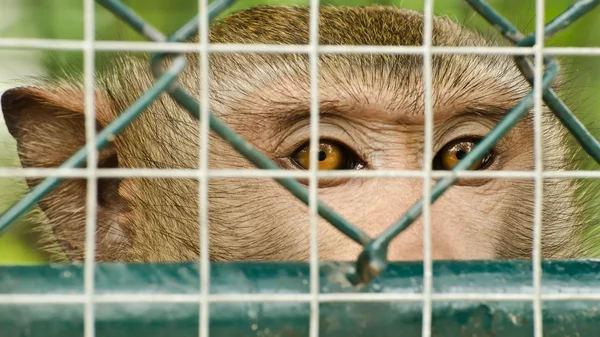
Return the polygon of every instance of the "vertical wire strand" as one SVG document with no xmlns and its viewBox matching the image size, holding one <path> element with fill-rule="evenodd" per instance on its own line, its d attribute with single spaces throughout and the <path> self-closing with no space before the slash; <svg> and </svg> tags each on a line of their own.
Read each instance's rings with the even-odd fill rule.
<svg viewBox="0 0 600 337">
<path fill-rule="evenodd" d="M 534 46 L 535 58 L 534 81 L 534 144 L 535 166 L 534 216 L 533 233 L 533 295 L 534 299 L 533 303 L 534 319 L 534 337 L 543 337 L 543 331 L 541 291 L 541 280 L 542 276 L 541 263 L 542 254 L 541 250 L 543 198 L 543 157 L 542 134 L 542 86 L 543 64 L 544 26 L 544 15 L 545 9 L 544 4 L 544 0 L 536 0 L 536 43 Z"/>
<path fill-rule="evenodd" d="M 433 131 L 433 105 L 432 101 L 433 97 L 432 82 L 432 55 L 431 48 L 432 44 L 433 4 L 433 0 L 425 0 L 424 7 L 424 23 L 423 44 L 424 48 L 423 63 L 424 95 L 425 124 L 424 141 L 424 168 L 423 191 L 423 261 L 424 265 L 423 286 L 422 331 L 422 337 L 431 337 L 432 311 L 432 265 L 431 242 L 431 218 L 430 214 L 431 204 L 431 180 L 433 153 L 432 155 Z"/>
<path fill-rule="evenodd" d="M 310 228 L 310 291 L 311 295 L 309 337 L 318 337 L 319 333 L 319 257 L 318 250 L 317 193 L 318 188 L 317 171 L 319 164 L 318 157 L 319 143 L 319 105 L 320 107 L 319 94 L 318 68 L 319 58 L 318 48 L 319 40 L 319 0 L 310 0 L 309 31 L 309 45 L 310 51 L 309 56 L 310 78 L 310 130 L 309 167 L 310 171 L 309 188 L 309 206 Z"/>
<path fill-rule="evenodd" d="M 209 126 L 209 114 L 210 109 L 209 92 L 209 66 L 208 51 L 209 25 L 207 8 L 208 4 L 208 0 L 199 0 L 199 9 L 200 59 L 200 129 L 199 178 L 199 222 L 200 228 L 199 232 L 200 238 L 200 302 L 199 337 L 209 337 L 209 321 L 210 321 L 208 297 L 210 285 L 209 236 L 208 195 Z"/>
<path fill-rule="evenodd" d="M 84 93 L 85 129 L 87 148 L 87 172 L 85 240 L 84 271 L 84 291 L 86 299 L 84 307 L 84 337 L 95 337 L 95 313 L 94 292 L 95 282 L 94 278 L 95 264 L 97 201 L 97 178 L 96 173 L 97 151 L 94 145 L 96 136 L 96 118 L 94 97 L 95 55 L 94 45 L 95 35 L 94 0 L 84 0 L 84 48 L 83 52 L 84 62 Z"/>
</svg>

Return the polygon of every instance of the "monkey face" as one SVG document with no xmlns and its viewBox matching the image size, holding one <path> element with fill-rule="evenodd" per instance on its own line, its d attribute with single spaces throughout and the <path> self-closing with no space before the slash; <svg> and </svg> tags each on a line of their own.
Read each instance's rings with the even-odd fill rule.
<svg viewBox="0 0 600 337">
<path fill-rule="evenodd" d="M 320 125 L 319 170 L 400 170 L 418 172 L 425 167 L 423 58 L 419 55 L 351 55 L 320 55 L 318 72 Z M 212 54 L 210 60 L 210 111 L 286 170 L 308 169 L 310 124 L 310 74 L 307 54 Z M 98 183 L 97 259 L 101 261 L 179 261 L 199 258 L 199 184 L 195 178 L 141 178 L 101 179 Z M 306 260 L 309 255 L 309 209 L 270 178 L 217 178 L 208 181 L 208 218 L 211 260 Z M 434 55 L 432 104 L 434 124 L 431 163 L 434 170 L 451 170 L 530 89 L 509 57 L 486 55 Z M 533 180 L 485 178 L 461 179 L 431 207 L 433 257 L 437 259 L 477 259 L 530 257 L 533 216 Z M 17 141 L 23 166 L 56 167 L 85 143 L 83 96 L 80 86 L 61 82 L 11 90 L 3 96 L 2 105 L 9 130 Z M 199 161 L 199 122 L 164 94 L 107 147 L 98 153 L 99 168 L 197 169 Z M 347 219 L 374 237 L 395 221 L 423 195 L 423 178 L 417 175 L 405 178 L 319 178 L 318 197 Z M 321 10 L 320 44 L 336 45 L 421 45 L 423 16 L 414 12 L 382 7 L 362 8 L 326 7 Z M 211 27 L 211 43 L 308 43 L 308 12 L 307 8 L 259 7 L 234 14 Z M 82 259 L 85 227 L 85 180 L 67 180 L 39 204 L 45 217 L 38 222 L 71 259 Z M 145 60 L 123 56 L 113 71 L 100 78 L 96 99 L 97 124 L 99 131 L 136 100 L 154 82 Z M 545 256 L 566 257 L 576 253 L 575 230 L 556 223 L 574 223 L 577 211 L 572 183 L 545 183 L 543 244 Z M 534 169 L 532 116 L 527 116 L 471 169 L 483 171 L 513 170 L 526 171 Z M 362 249 L 319 217 L 318 228 L 320 258 L 324 260 L 353 260 Z M 563 141 L 564 130 L 546 113 L 543 131 L 546 169 L 560 169 L 567 163 L 568 153 Z M 434 45 L 489 46 L 487 40 L 439 17 L 434 22 Z M 409 260 L 422 258 L 422 219 L 418 220 L 391 243 L 389 260 Z M 209 169 L 253 169 L 252 165 L 221 139 L 211 134 L 209 141 Z M 188 67 L 179 82 L 190 93 L 199 93 L 198 56 L 189 54 Z M 29 179 L 31 187 L 40 180 Z"/>
</svg>

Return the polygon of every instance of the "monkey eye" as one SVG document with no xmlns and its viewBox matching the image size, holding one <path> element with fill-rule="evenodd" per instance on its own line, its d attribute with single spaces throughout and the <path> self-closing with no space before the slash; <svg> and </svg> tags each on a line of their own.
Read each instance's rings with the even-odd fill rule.
<svg viewBox="0 0 600 337">
<path fill-rule="evenodd" d="M 347 146 L 338 142 L 330 140 L 321 140 L 319 146 L 318 161 L 319 159 L 319 170 L 346 170 L 361 169 L 366 165 L 359 159 L 357 154 Z M 292 160 L 300 169 L 308 169 L 310 160 L 310 142 L 306 141 L 292 156 Z"/>
<path fill-rule="evenodd" d="M 474 148 L 481 139 L 482 138 L 461 138 L 452 141 L 443 147 L 436 155 L 433 161 L 433 170 L 452 170 L 458 163 L 464 157 Z M 487 168 L 492 162 L 494 158 L 494 154 L 490 151 L 483 156 L 483 158 L 476 162 L 470 169 L 473 170 L 481 170 Z"/>
</svg>

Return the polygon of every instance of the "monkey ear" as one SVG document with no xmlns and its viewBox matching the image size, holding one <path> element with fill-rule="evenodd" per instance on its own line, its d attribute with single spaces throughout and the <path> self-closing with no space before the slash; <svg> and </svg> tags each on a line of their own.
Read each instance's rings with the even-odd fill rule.
<svg viewBox="0 0 600 337">
<path fill-rule="evenodd" d="M 9 132 L 17 142 L 21 162 L 24 167 L 56 167 L 60 165 L 85 143 L 85 135 L 84 96 L 82 90 L 71 88 L 60 88 L 49 90 L 30 87 L 9 89 L 2 95 L 1 104 L 4 118 Z M 98 131 L 109 122 L 112 116 L 110 106 L 106 96 L 96 92 L 97 117 L 96 131 Z M 101 152 L 100 161 L 108 159 L 108 152 L 115 152 L 109 149 Z"/>
<path fill-rule="evenodd" d="M 84 95 L 82 89 L 70 87 L 60 87 L 49 89 L 24 87 L 7 90 L 1 97 L 1 104 L 4 118 L 9 132 L 16 141 L 19 158 L 23 167 L 48 168 L 56 168 L 83 146 L 86 140 L 85 128 Z M 54 237 L 68 257 L 74 260 L 83 260 L 85 233 L 86 179 L 66 179 L 37 204 L 44 214 L 44 223 L 40 224 L 42 235 Z M 124 203 L 117 193 L 120 183 L 119 179 L 99 179 L 98 184 L 97 238 L 97 256 L 99 260 L 107 259 L 105 253 L 110 245 L 112 251 L 118 251 L 113 245 L 124 245 L 126 240 L 118 221 L 120 215 L 125 208 Z M 114 117 L 109 98 L 102 92 L 97 92 L 95 97 L 96 113 L 96 131 L 100 130 Z M 113 168 L 118 167 L 118 156 L 115 146 L 111 145 L 99 151 L 97 167 Z M 28 184 L 31 189 L 40 182 L 42 178 L 26 178 Z"/>
</svg>

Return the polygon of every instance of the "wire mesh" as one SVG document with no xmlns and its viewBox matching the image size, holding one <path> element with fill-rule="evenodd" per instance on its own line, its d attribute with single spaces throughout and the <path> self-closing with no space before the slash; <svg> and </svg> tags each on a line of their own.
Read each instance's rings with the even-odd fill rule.
<svg viewBox="0 0 600 337">
<path fill-rule="evenodd" d="M 207 182 L 210 177 L 223 176 L 271 177 L 309 207 L 311 218 L 310 296 L 272 297 L 274 301 L 306 301 L 310 303 L 309 336 L 318 336 L 320 303 L 328 299 L 321 294 L 321 277 L 318 263 L 316 214 L 320 215 L 347 236 L 364 247 L 356 262 L 354 270 L 348 277 L 351 283 L 374 287 L 372 282 L 388 269 L 387 250 L 391 241 L 420 217 L 424 216 L 424 254 L 422 295 L 415 296 L 414 301 L 422 301 L 422 336 L 432 336 L 432 302 L 453 299 L 433 292 L 434 283 L 431 253 L 429 206 L 462 177 L 485 175 L 500 178 L 535 178 L 535 204 L 533 284 L 529 294 L 493 296 L 489 300 L 533 301 L 534 337 L 542 336 L 542 299 L 561 300 L 560 296 L 545 296 L 542 292 L 542 263 L 540 253 L 542 180 L 548 177 L 578 176 L 573 172 L 543 172 L 540 131 L 542 99 L 589 155 L 600 164 L 600 144 L 549 87 L 560 69 L 553 55 L 570 53 L 600 54 L 597 49 L 581 50 L 543 48 L 543 41 L 568 26 L 600 4 L 600 0 L 580 0 L 544 26 L 543 0 L 536 1 L 536 32 L 526 37 L 483 0 L 465 0 L 517 48 L 432 47 L 432 0 L 425 1 L 425 19 L 424 42 L 422 47 L 354 47 L 320 46 L 318 42 L 318 1 L 311 1 L 310 41 L 308 46 L 213 46 L 208 43 L 208 23 L 232 4 L 235 0 L 200 1 L 200 15 L 196 16 L 172 35 L 166 36 L 149 24 L 119 0 L 99 0 L 95 1 L 153 43 L 104 44 L 94 41 L 93 0 L 85 0 L 85 40 L 81 43 L 64 41 L 47 45 L 42 41 L 0 43 L 0 47 L 21 48 L 60 48 L 84 50 L 85 70 L 87 144 L 95 145 L 83 147 L 57 169 L 2 170 L 3 175 L 46 176 L 44 180 L 19 201 L 0 216 L 0 232 L 44 197 L 66 177 L 88 177 L 84 298 L 73 294 L 72 299 L 47 297 L 49 303 L 85 303 L 85 337 L 94 336 L 94 302 L 143 300 L 143 296 L 129 299 L 94 294 L 94 250 L 95 236 L 96 178 L 111 176 L 174 176 L 199 178 L 200 183 L 200 242 L 201 252 L 199 297 L 175 297 L 175 301 L 188 301 L 200 304 L 200 336 L 208 336 L 209 303 L 228 300 L 208 293 L 212 270 L 208 261 L 207 196 Z M 201 85 L 200 102 L 177 84 L 177 77 L 185 70 L 187 60 L 182 53 L 200 51 L 201 83 L 208 83 L 208 51 L 230 52 L 249 51 L 309 54 L 311 79 L 311 107 L 310 162 L 316 164 L 319 129 L 317 66 L 318 56 L 323 53 L 408 53 L 424 55 L 425 111 L 425 169 L 421 172 L 398 171 L 388 172 L 320 172 L 315 164 L 306 172 L 284 172 L 272 161 L 237 134 L 217 117 L 209 112 L 208 85 Z M 528 95 L 504 116 L 500 122 L 449 172 L 432 172 L 432 89 L 431 56 L 438 53 L 501 53 L 514 55 L 515 63 L 532 88 Z M 201 123 L 200 170 L 168 170 L 159 173 L 141 170 L 101 170 L 96 167 L 96 153 L 136 118 L 162 93 L 167 93 Z M 318 199 L 317 192 L 317 178 L 337 176 L 411 177 L 423 178 L 424 194 L 402 217 L 392 224 L 379 236 L 372 238 Z M 103 130 L 95 135 L 93 89 L 93 54 L 95 50 L 152 50 L 151 68 L 156 80 L 153 86 Z M 466 171 L 483 157 L 533 106 L 536 129 L 535 146 L 535 172 L 472 172 Z M 208 132 L 209 128 L 263 172 L 213 171 L 208 169 Z M 183 43 L 200 32 L 200 44 Z M 305 188 L 297 181 L 298 177 L 309 178 L 309 189 Z M 30 298 L 33 303 L 43 302 L 45 297 Z M 167 58 L 173 58 L 168 69 L 163 64 Z M 148 299 L 154 303 L 161 299 L 151 295 Z M 430 183 L 434 177 L 440 179 L 432 188 Z M 482 294 L 472 294 L 473 299 L 482 299 Z M 469 299 L 469 294 L 461 294 L 459 299 Z M 3 301 L 0 296 L 0 303 L 11 303 L 10 297 Z M 401 300 L 411 299 L 407 294 L 402 294 Z M 266 296 L 258 296 L 256 300 L 267 300 Z M 86 162 L 86 169 L 76 169 Z M 231 300 L 244 300 L 239 295 Z M 562 299 L 582 299 L 568 296 Z M 25 295 L 23 304 L 29 301 Z"/>
</svg>

